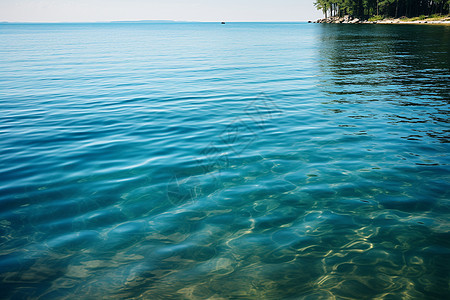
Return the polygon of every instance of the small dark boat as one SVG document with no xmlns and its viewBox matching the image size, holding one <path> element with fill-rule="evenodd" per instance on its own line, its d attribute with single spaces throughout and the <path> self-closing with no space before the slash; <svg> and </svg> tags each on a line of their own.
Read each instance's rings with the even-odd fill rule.
<svg viewBox="0 0 450 300">
<path fill-rule="evenodd" d="M 221 24 L 227 24 L 225 22 L 221 22 Z"/>
</svg>

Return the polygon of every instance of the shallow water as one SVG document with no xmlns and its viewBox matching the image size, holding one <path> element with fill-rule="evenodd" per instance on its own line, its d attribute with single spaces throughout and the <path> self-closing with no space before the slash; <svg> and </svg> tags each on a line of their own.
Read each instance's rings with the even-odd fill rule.
<svg viewBox="0 0 450 300">
<path fill-rule="evenodd" d="M 449 174 L 450 26 L 247 23 L 191 23 L 182 24 L 56 24 L 0 25 L 0 298 L 72 299 L 76 294 L 78 298 L 181 299 L 443 299 L 450 293 L 450 178 Z"/>
</svg>

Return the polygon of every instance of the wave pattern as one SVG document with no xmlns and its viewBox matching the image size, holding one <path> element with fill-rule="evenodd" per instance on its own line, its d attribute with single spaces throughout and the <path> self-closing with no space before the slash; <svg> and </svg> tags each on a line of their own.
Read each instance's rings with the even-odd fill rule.
<svg viewBox="0 0 450 300">
<path fill-rule="evenodd" d="M 372 299 L 413 298 L 444 299 L 449 293 L 450 218 L 449 143 L 450 28 L 444 26 L 297 24 L 232 23 L 226 24 L 68 24 L 0 25 L 0 288 L 4 298 L 62 299 L 71 297 L 121 299 Z"/>
</svg>

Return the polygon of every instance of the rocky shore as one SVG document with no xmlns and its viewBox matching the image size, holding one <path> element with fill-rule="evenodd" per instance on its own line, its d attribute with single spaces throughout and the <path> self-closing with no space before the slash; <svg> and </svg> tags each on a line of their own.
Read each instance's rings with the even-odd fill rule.
<svg viewBox="0 0 450 300">
<path fill-rule="evenodd" d="M 363 21 L 357 18 L 353 18 L 353 17 L 349 15 L 345 15 L 344 17 L 330 17 L 322 19 L 320 19 L 313 23 L 345 23 L 354 24 L 363 22 Z"/>
<path fill-rule="evenodd" d="M 375 21 L 366 20 L 362 20 L 357 18 L 353 18 L 351 15 L 346 15 L 342 17 L 337 17 L 337 16 L 320 19 L 316 21 L 310 23 L 336 23 L 353 24 L 357 24 L 361 23 L 366 24 L 445 24 L 450 25 L 450 17 L 444 17 L 441 19 L 436 20 L 436 18 L 425 18 L 421 20 L 413 20 L 405 18 L 387 19 L 383 19 Z"/>
</svg>

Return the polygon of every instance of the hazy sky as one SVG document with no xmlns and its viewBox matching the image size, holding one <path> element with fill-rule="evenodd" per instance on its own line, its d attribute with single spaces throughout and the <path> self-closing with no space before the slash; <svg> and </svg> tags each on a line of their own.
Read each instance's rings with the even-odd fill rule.
<svg viewBox="0 0 450 300">
<path fill-rule="evenodd" d="M 185 0 L 0 0 L 0 21 L 19 22 L 75 22 L 98 21 L 143 20 L 167 20 L 190 21 L 297 21 L 315 20 L 321 17 L 321 13 L 314 8 L 313 4 L 314 0 L 193 0 L 189 1 Z"/>
</svg>

